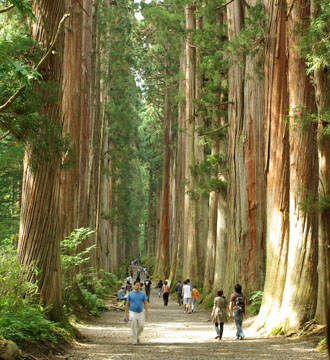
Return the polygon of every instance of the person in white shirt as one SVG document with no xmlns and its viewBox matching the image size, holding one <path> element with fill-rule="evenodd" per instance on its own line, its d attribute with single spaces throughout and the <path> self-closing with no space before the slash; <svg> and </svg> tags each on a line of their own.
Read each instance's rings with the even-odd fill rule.
<svg viewBox="0 0 330 360">
<path fill-rule="evenodd" d="M 184 313 L 191 313 L 192 296 L 191 291 L 191 286 L 186 282 L 188 281 L 184 281 L 184 284 L 182 289 L 182 293 L 184 308 Z"/>
</svg>

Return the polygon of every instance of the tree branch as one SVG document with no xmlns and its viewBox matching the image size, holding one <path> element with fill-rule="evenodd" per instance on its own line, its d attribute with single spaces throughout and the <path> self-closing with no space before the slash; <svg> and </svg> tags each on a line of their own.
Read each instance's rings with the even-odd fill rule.
<svg viewBox="0 0 330 360">
<path fill-rule="evenodd" d="M 39 62 L 35 70 L 38 71 L 41 66 L 45 61 L 50 54 L 52 50 L 53 49 L 59 35 L 62 25 L 66 19 L 71 15 L 69 14 L 65 14 L 59 23 L 56 34 L 49 48 L 45 54 Z M 0 106 L 0 112 L 2 112 L 7 108 L 23 93 L 26 88 L 26 85 L 24 85 L 15 92 L 4 104 Z"/>
<path fill-rule="evenodd" d="M 0 141 L 7 137 L 7 136 L 11 134 L 11 132 L 9 131 L 7 132 L 1 136 L 0 137 Z"/>
<path fill-rule="evenodd" d="M 89 18 L 90 16 L 86 10 L 82 5 L 80 1 L 78 0 L 77 1 L 82 10 L 86 13 Z"/>
<path fill-rule="evenodd" d="M 215 8 L 217 10 L 219 10 L 226 7 L 228 5 L 234 1 L 235 0 L 231 0 L 229 1 L 225 4 Z"/>
<path fill-rule="evenodd" d="M 15 7 L 15 5 L 11 4 L 13 5 L 11 5 L 6 8 L 0 9 L 0 13 L 4 13 L 8 11 L 9 11 Z"/>
<path fill-rule="evenodd" d="M 211 135 L 215 134 L 222 131 L 223 130 L 229 126 L 229 124 L 224 125 L 223 127 L 213 130 L 206 132 L 198 132 L 200 136 Z"/>
<path fill-rule="evenodd" d="M 242 0 L 243 4 L 249 9 L 250 9 L 250 5 L 245 1 L 247 0 Z"/>
</svg>

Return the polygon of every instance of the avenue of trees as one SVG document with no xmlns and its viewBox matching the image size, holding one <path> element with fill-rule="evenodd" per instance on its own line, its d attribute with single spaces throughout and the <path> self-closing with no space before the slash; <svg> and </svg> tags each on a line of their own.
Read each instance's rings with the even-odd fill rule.
<svg viewBox="0 0 330 360">
<path fill-rule="evenodd" d="M 330 8 L 327 0 L 153 0 L 147 1 L 119 0 L 0 0 L 0 220 L 0 246 L 11 242 L 17 250 L 17 261 L 27 269 L 27 279 L 38 286 L 39 294 L 52 320 L 67 324 L 63 303 L 64 295 L 60 243 L 76 229 L 88 228 L 93 231 L 81 240 L 76 251 L 81 253 L 88 249 L 88 256 L 70 275 L 77 298 L 83 299 L 78 274 L 89 267 L 100 280 L 110 273 L 123 276 L 128 261 L 139 256 L 153 272 L 155 279 L 168 278 L 171 284 L 186 278 L 203 290 L 203 300 L 207 303 L 219 287 L 229 296 L 235 283 L 241 283 L 248 298 L 254 291 L 263 291 L 262 307 L 255 325 L 269 333 L 285 333 L 297 330 L 314 318 L 325 323 L 330 280 L 330 41 Z"/>
</svg>

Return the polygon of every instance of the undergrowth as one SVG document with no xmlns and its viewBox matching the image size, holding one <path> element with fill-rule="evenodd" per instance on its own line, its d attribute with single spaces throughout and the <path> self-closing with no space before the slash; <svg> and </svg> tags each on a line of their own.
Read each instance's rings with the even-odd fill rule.
<svg viewBox="0 0 330 360">
<path fill-rule="evenodd" d="M 41 343 L 46 342 L 51 344 L 55 344 L 58 338 L 64 335 L 68 337 L 67 333 L 52 322 L 47 319 L 47 308 L 44 308 L 39 302 L 39 297 L 37 285 L 27 280 L 27 271 L 16 261 L 16 251 L 11 245 L 7 244 L 0 247 L 0 332 L 3 337 L 19 344 L 24 342 L 35 343 Z"/>
</svg>

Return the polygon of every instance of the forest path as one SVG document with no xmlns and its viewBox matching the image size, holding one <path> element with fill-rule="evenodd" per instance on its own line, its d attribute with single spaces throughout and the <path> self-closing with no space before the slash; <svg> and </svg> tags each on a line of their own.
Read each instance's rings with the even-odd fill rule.
<svg viewBox="0 0 330 360">
<path fill-rule="evenodd" d="M 263 338 L 254 336 L 245 330 L 246 339 L 242 341 L 235 340 L 236 329 L 233 322 L 226 323 L 224 329 L 224 336 L 222 341 L 215 340 L 215 332 L 213 324 L 210 320 L 210 311 L 201 311 L 191 314 L 184 314 L 182 306 L 170 299 L 168 307 L 164 307 L 162 299 L 158 297 L 155 280 L 154 282 L 149 306 L 149 318 L 146 322 L 145 328 L 141 336 L 141 344 L 135 345 L 130 343 L 130 324 L 123 322 L 123 311 L 108 311 L 102 314 L 100 319 L 85 325 L 78 325 L 79 329 L 86 338 L 83 342 L 77 343 L 65 357 L 56 357 L 56 359 L 78 360 L 89 359 L 93 360 L 120 359 L 159 359 L 163 358 L 170 359 L 214 359 L 218 358 L 227 359 L 277 359 L 281 360 L 292 359 L 327 359 L 327 355 L 314 351 L 319 339 L 311 338 L 304 340 L 291 340 L 279 337 L 273 338 Z M 243 329 L 247 328 L 249 321 L 245 321 L 243 325 Z"/>
</svg>

